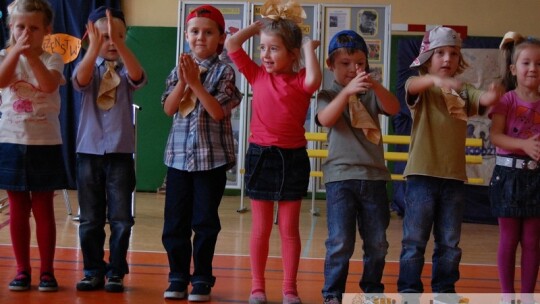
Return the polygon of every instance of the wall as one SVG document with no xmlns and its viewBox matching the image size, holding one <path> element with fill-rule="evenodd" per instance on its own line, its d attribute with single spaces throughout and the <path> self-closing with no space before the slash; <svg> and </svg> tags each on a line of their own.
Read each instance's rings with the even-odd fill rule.
<svg viewBox="0 0 540 304">
<path fill-rule="evenodd" d="M 160 98 L 165 86 L 165 79 L 175 64 L 177 36 L 178 0 L 124 0 L 123 8 L 129 26 L 128 43 L 138 57 L 148 74 L 149 82 L 147 86 L 135 94 L 135 101 L 143 109 L 138 115 L 137 172 L 137 190 L 142 191 L 155 191 L 161 184 L 167 170 L 163 163 L 163 152 L 170 127 L 171 119 L 163 113 L 160 103 Z M 467 25 L 469 36 L 490 36 L 501 37 L 508 29 L 528 35 L 540 36 L 536 26 L 540 9 L 540 0 L 519 0 L 519 6 L 516 2 L 496 0 L 472 0 L 423 1 L 399 0 L 385 1 L 371 0 L 365 4 L 391 4 L 392 23 L 425 24 Z M 394 44 L 391 49 L 395 51 Z"/>
<path fill-rule="evenodd" d="M 469 35 L 480 36 L 501 36 L 507 31 L 516 31 L 527 35 L 540 36 L 538 25 L 540 6 L 540 0 L 520 0 L 516 1 L 500 0 L 390 0 L 383 1 L 378 0 L 361 1 L 366 4 L 390 4 L 392 12 L 392 23 L 423 24 L 467 25 L 469 29 Z M 124 0 L 124 10 L 128 23 L 137 26 L 152 26 L 175 27 L 177 23 L 178 0 Z M 324 1 L 325 4 L 338 3 L 360 3 L 355 1 L 334 1 Z M 304 3 L 318 3 L 314 1 L 300 1 Z M 223 2 L 233 2 L 231 1 L 219 1 Z"/>
</svg>

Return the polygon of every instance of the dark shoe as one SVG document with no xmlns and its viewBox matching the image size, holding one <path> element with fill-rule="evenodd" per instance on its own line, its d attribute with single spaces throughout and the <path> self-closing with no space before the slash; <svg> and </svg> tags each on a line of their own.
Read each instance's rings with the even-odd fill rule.
<svg viewBox="0 0 540 304">
<path fill-rule="evenodd" d="M 108 292 L 122 292 L 124 291 L 123 280 L 121 277 L 117 276 L 112 276 L 107 279 L 107 283 L 105 285 L 105 290 Z"/>
<path fill-rule="evenodd" d="M 327 296 L 324 300 L 323 304 L 341 304 L 341 302 L 337 297 L 331 296 Z"/>
<path fill-rule="evenodd" d="M 171 282 L 168 288 L 167 289 L 164 293 L 164 298 L 167 299 L 182 299 L 186 298 L 187 283 L 175 282 Z"/>
<path fill-rule="evenodd" d="M 210 301 L 211 286 L 207 284 L 201 283 L 197 283 L 199 284 L 194 284 L 193 288 L 191 292 L 188 297 L 188 301 L 199 302 L 205 302 Z"/>
<path fill-rule="evenodd" d="M 44 292 L 57 291 L 58 289 L 58 285 L 57 281 L 52 273 L 46 272 L 45 272 L 41 274 L 40 279 L 40 283 L 38 287 L 39 292 L 40 291 L 46 291 Z"/>
<path fill-rule="evenodd" d="M 14 279 L 10 282 L 9 286 L 9 290 L 16 291 L 24 291 L 29 289 L 30 287 L 31 277 L 29 273 L 25 271 L 18 273 Z"/>
<path fill-rule="evenodd" d="M 104 287 L 104 278 L 101 276 L 85 276 L 82 280 L 78 282 L 76 286 L 77 290 L 82 291 L 91 291 L 100 289 Z"/>
</svg>

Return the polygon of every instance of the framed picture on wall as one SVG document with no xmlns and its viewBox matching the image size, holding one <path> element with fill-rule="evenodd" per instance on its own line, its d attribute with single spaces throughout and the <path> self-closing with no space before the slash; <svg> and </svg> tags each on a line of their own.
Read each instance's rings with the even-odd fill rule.
<svg viewBox="0 0 540 304">
<path fill-rule="evenodd" d="M 377 10 L 371 9 L 363 9 L 358 12 L 358 17 L 359 21 L 357 23 L 359 24 L 358 28 L 358 32 L 363 36 L 369 37 L 376 36 L 378 32 L 378 21 L 379 19 Z"/>
<path fill-rule="evenodd" d="M 367 45 L 368 51 L 367 57 L 368 57 L 369 62 L 380 62 L 381 60 L 381 40 L 371 40 L 365 39 Z"/>
<path fill-rule="evenodd" d="M 347 5 L 329 4 L 327 5 L 322 5 L 323 19 L 321 25 L 321 46 L 324 51 L 324 55 L 319 62 L 324 63 L 328 57 L 327 51 L 329 42 L 334 35 L 340 31 L 345 30 L 354 30 L 365 39 L 369 50 L 368 58 L 371 66 L 375 66 L 380 81 L 385 87 L 389 87 L 390 49 L 390 43 L 391 7 L 388 5 Z M 322 63 L 323 77 L 323 82 L 322 87 L 330 87 L 333 80 L 333 73 Z M 382 121 L 383 128 L 385 128 L 387 123 Z"/>
</svg>

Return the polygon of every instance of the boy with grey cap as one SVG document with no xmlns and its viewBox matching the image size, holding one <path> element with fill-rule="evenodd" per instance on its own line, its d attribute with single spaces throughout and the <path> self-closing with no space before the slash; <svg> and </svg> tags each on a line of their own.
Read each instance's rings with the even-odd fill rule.
<svg viewBox="0 0 540 304">
<path fill-rule="evenodd" d="M 434 244 L 433 262 L 431 286 L 433 293 L 437 294 L 433 303 L 468 303 L 468 299 L 456 296 L 455 284 L 459 277 L 459 265 L 461 258 L 461 251 L 459 247 L 464 200 L 464 184 L 467 180 L 465 161 L 465 145 L 467 122 L 469 116 L 477 115 L 485 107 L 495 104 L 503 92 L 502 87 L 492 84 L 489 90 L 484 92 L 455 78 L 467 67 L 461 52 L 462 41 L 458 33 L 448 27 L 437 27 L 425 33 L 419 55 L 410 66 L 419 70 L 420 75 L 410 77 L 405 84 L 406 94 L 405 98 L 413 119 L 409 157 L 404 173 L 406 180 L 405 203 L 406 207 L 403 222 L 403 234 L 398 283 L 398 293 L 418 293 L 424 292 L 421 275 L 424 264 L 424 253 L 433 226 Z M 408 303 L 414 303 L 410 298 Z"/>
</svg>

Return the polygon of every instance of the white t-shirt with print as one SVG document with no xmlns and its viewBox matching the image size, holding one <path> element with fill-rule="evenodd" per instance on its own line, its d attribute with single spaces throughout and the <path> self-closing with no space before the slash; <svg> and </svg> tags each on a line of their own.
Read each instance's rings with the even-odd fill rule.
<svg viewBox="0 0 540 304">
<path fill-rule="evenodd" d="M 54 145 L 62 143 L 59 118 L 61 102 L 60 94 L 58 89 L 51 93 L 46 93 L 39 90 L 37 81 L 25 57 L 21 55 L 18 62 L 14 75 L 14 79 L 8 87 L 1 88 L 0 113 L 0 143 L 9 143 L 29 145 Z M 49 70 L 56 70 L 63 74 L 64 64 L 60 55 L 43 52 L 40 56 L 41 60 Z M 0 50 L 0 64 L 6 58 L 7 54 L 6 50 Z"/>
</svg>

